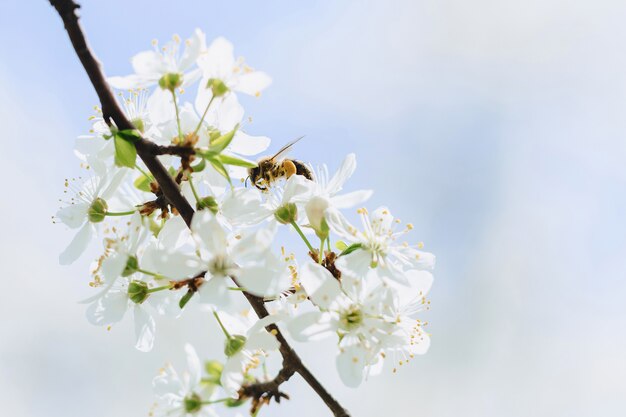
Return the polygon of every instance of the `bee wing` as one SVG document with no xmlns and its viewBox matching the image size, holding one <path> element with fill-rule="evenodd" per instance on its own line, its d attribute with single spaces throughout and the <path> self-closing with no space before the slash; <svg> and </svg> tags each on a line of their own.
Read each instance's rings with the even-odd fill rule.
<svg viewBox="0 0 626 417">
<path fill-rule="evenodd" d="M 276 160 L 282 157 L 285 157 L 287 153 L 288 153 L 292 146 L 305 137 L 303 136 L 300 137 L 290 142 L 284 146 L 275 154 L 271 157 L 271 160 Z"/>
</svg>

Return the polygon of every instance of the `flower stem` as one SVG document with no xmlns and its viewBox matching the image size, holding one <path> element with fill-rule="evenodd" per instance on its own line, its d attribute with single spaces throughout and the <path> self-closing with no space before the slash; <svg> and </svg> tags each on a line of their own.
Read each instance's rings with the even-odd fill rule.
<svg viewBox="0 0 626 417">
<path fill-rule="evenodd" d="M 167 278 L 162 275 L 154 272 L 149 271 L 139 268 L 137 271 L 150 276 L 154 277 L 156 279 L 164 279 Z"/>
<path fill-rule="evenodd" d="M 305 243 L 310 251 L 312 252 L 316 252 L 315 251 L 311 244 L 302 231 L 295 221 L 292 221 L 291 224 L 298 233 Z"/>
<path fill-rule="evenodd" d="M 108 216 L 123 216 L 135 214 L 136 210 L 130 210 L 132 211 L 120 212 L 106 212 L 105 215 Z"/>
<path fill-rule="evenodd" d="M 216 400 L 202 401 L 201 404 L 204 405 L 208 405 L 218 403 L 225 402 L 231 399 L 232 398 L 224 398 Z"/>
<path fill-rule="evenodd" d="M 224 333 L 227 339 L 231 339 L 232 338 L 231 336 L 224 326 L 216 311 L 214 309 L 213 313 L 220 327 Z"/>
<path fill-rule="evenodd" d="M 216 96 L 212 96 L 204 111 L 198 124 L 194 131 L 193 135 L 191 136 L 195 136 L 200 129 L 204 120 L 213 101 L 215 97 Z"/>
<path fill-rule="evenodd" d="M 147 291 L 148 293 L 152 293 L 164 290 L 168 290 L 172 288 L 172 286 L 170 285 L 166 285 L 164 286 L 152 288 Z"/>
<path fill-rule="evenodd" d="M 200 202 L 200 198 L 193 183 L 191 175 L 188 176 L 188 181 L 193 194 L 196 200 L 196 202 Z"/>
<path fill-rule="evenodd" d="M 135 164 L 135 168 L 139 170 L 149 181 L 153 181 L 153 178 L 147 173 L 137 164 Z"/>
<path fill-rule="evenodd" d="M 183 136 L 182 132 L 180 119 L 179 110 L 176 98 L 176 94 L 174 90 L 170 90 L 172 94 L 174 106 L 175 108 L 176 117 L 178 132 L 179 142 L 183 142 Z"/>
<path fill-rule="evenodd" d="M 323 261 L 324 256 L 323 253 L 325 241 L 325 239 L 320 239 L 320 246 L 318 254 L 318 263 L 321 265 Z"/>
</svg>

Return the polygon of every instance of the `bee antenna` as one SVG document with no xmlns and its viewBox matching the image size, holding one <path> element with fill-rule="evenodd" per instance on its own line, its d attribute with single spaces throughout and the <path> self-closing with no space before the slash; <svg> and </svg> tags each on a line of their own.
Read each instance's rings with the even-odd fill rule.
<svg viewBox="0 0 626 417">
<path fill-rule="evenodd" d="M 249 178 L 250 180 L 250 176 L 246 177 L 246 178 L 244 182 L 244 185 L 247 189 L 247 182 Z"/>
</svg>

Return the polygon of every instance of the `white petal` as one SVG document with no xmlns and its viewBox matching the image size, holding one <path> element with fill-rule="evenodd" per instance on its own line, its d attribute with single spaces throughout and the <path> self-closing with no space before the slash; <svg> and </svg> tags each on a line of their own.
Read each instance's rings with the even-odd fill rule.
<svg viewBox="0 0 626 417">
<path fill-rule="evenodd" d="M 266 73 L 259 71 L 253 71 L 255 72 L 246 73 L 240 76 L 237 81 L 237 84 L 234 88 L 236 91 L 251 95 L 257 95 L 271 84 L 272 80 Z"/>
<path fill-rule="evenodd" d="M 126 293 L 118 291 L 112 291 L 88 306 L 86 313 L 86 317 L 91 324 L 98 325 L 109 325 L 121 321 L 124 316 L 128 306 L 128 298 Z"/>
<path fill-rule="evenodd" d="M 392 229 L 393 222 L 394 218 L 387 207 L 381 206 L 374 211 L 370 216 L 372 227 L 375 231 L 379 231 L 383 234 Z"/>
<path fill-rule="evenodd" d="M 147 352 L 152 350 L 154 341 L 155 331 L 155 322 L 152 316 L 139 305 L 135 305 L 134 310 L 134 323 L 136 339 L 135 348 L 143 352 Z"/>
<path fill-rule="evenodd" d="M 199 212 L 196 212 L 192 220 L 191 230 L 194 232 L 194 236 L 202 242 L 211 254 L 216 254 L 225 252 L 227 245 L 226 233 L 214 215 L 208 210 L 204 210 Z"/>
<path fill-rule="evenodd" d="M 366 365 L 366 358 L 365 351 L 357 346 L 349 346 L 351 347 L 342 348 L 342 352 L 337 356 L 336 363 L 340 378 L 345 385 L 352 388 L 356 388 L 361 384 L 363 377 L 363 372 Z"/>
<path fill-rule="evenodd" d="M 105 200 L 107 200 L 111 198 L 117 190 L 130 170 L 125 168 L 118 168 L 114 175 L 110 179 L 107 184 L 104 180 L 100 182 L 103 186 L 106 184 L 106 186 L 99 195 L 99 196 Z"/>
<path fill-rule="evenodd" d="M 237 271 L 237 282 L 241 285 L 249 292 L 260 297 L 272 297 L 280 294 L 291 286 L 291 275 L 285 264 L 277 260 L 266 263 L 243 267 Z"/>
<path fill-rule="evenodd" d="M 195 350 L 192 345 L 186 343 L 185 350 L 187 358 L 187 363 L 188 369 L 190 376 L 190 382 L 192 386 L 197 386 L 200 382 L 201 378 L 202 368 L 200 360 Z"/>
<path fill-rule="evenodd" d="M 131 58 L 131 63 L 136 74 L 148 77 L 155 77 L 159 74 L 163 74 L 168 70 L 163 59 L 162 55 L 155 51 L 142 51 Z"/>
<path fill-rule="evenodd" d="M 244 359 L 240 352 L 227 360 L 222 371 L 221 378 L 221 383 L 226 392 L 230 396 L 235 397 L 244 380 L 243 371 L 243 361 Z"/>
<path fill-rule="evenodd" d="M 93 226 L 88 221 L 78 232 L 65 250 L 60 254 L 59 259 L 60 264 L 65 265 L 69 265 L 79 258 L 85 250 L 91 240 L 93 233 Z"/>
<path fill-rule="evenodd" d="M 332 196 L 339 192 L 342 188 L 345 182 L 351 177 L 354 172 L 356 168 L 356 159 L 355 154 L 351 153 L 352 154 L 347 155 L 338 171 L 335 174 L 328 183 L 326 187 L 326 192 Z"/>
<path fill-rule="evenodd" d="M 337 267 L 345 274 L 357 279 L 361 279 L 365 277 L 369 270 L 372 259 L 369 251 L 362 249 L 358 249 L 353 252 L 340 257 L 337 261 Z"/>
<path fill-rule="evenodd" d="M 77 203 L 62 208 L 57 211 L 56 215 L 62 222 L 68 226 L 73 229 L 77 228 L 84 224 L 87 219 L 89 204 L 85 203 Z"/>
<path fill-rule="evenodd" d="M 266 262 L 269 258 L 269 250 L 276 234 L 276 229 L 275 224 L 271 223 L 269 227 L 263 227 L 253 232 L 243 233 L 241 238 L 236 243 L 231 252 L 233 257 L 237 263 Z"/>
<path fill-rule="evenodd" d="M 287 330 L 293 339 L 302 342 L 320 340 L 333 334 L 336 329 L 332 322 L 330 313 L 325 313 L 318 311 L 312 311 L 310 312 L 302 313 L 287 322 Z"/>
<path fill-rule="evenodd" d="M 154 83 L 153 77 L 147 78 L 136 74 L 132 74 L 127 76 L 116 76 L 107 78 L 107 82 L 115 89 L 126 90 L 146 87 Z"/>
<path fill-rule="evenodd" d="M 349 242 L 353 242 L 358 240 L 357 235 L 358 231 L 355 227 L 351 225 L 342 213 L 334 207 L 331 207 L 325 211 L 325 217 L 330 229 L 341 237 L 349 241 Z"/>
<path fill-rule="evenodd" d="M 356 191 L 334 196 L 330 199 L 332 205 L 337 208 L 340 209 L 350 208 L 361 204 L 368 200 L 372 196 L 373 192 L 372 190 L 360 190 Z"/>
<path fill-rule="evenodd" d="M 198 294 L 202 302 L 208 303 L 217 307 L 224 308 L 230 306 L 232 302 L 231 290 L 229 290 L 230 282 L 224 277 L 212 277 L 205 282 L 200 287 Z"/>
<path fill-rule="evenodd" d="M 299 280 L 309 297 L 317 306 L 326 309 L 330 307 L 341 295 L 341 288 L 339 283 L 327 269 L 318 264 L 307 262 L 300 269 L 298 275 Z"/>
<path fill-rule="evenodd" d="M 196 61 L 200 55 L 201 52 L 206 49 L 206 41 L 205 34 L 199 29 L 195 29 L 194 33 L 185 43 L 186 47 L 183 55 L 179 63 L 179 69 L 183 71 L 192 66 Z"/>
<path fill-rule="evenodd" d="M 232 43 L 222 37 L 218 37 L 209 46 L 205 54 L 199 57 L 198 61 L 198 65 L 202 70 L 205 78 L 218 78 L 226 81 L 232 74 L 235 62 Z"/>
<path fill-rule="evenodd" d="M 174 120 L 175 114 L 175 109 L 172 95 L 170 91 L 159 88 L 156 88 L 148 99 L 147 104 L 147 109 L 150 115 L 151 121 L 156 124 L 162 124 Z"/>
<path fill-rule="evenodd" d="M 265 136 L 252 136 L 238 130 L 229 146 L 229 150 L 235 153 L 243 155 L 255 155 L 266 150 L 270 146 L 271 139 Z"/>
<path fill-rule="evenodd" d="M 263 203 L 260 191 L 254 188 L 237 188 L 227 195 L 222 204 L 221 209 L 222 214 L 226 217 L 233 226 L 244 226 L 258 224 L 273 213 Z"/>
<path fill-rule="evenodd" d="M 264 330 L 249 336 L 246 342 L 245 349 L 254 351 L 255 350 L 261 349 L 267 352 L 275 350 L 279 348 L 279 342 L 277 341 L 275 336 Z"/>
</svg>

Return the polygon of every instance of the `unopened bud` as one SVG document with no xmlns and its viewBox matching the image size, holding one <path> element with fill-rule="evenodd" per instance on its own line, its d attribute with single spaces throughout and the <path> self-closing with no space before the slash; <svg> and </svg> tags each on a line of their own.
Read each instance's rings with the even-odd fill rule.
<svg viewBox="0 0 626 417">
<path fill-rule="evenodd" d="M 218 212 L 219 208 L 218 204 L 216 200 L 213 196 L 206 196 L 208 197 L 201 198 L 196 204 L 196 206 L 197 210 L 201 210 L 206 209 L 210 210 L 214 215 Z"/>
<path fill-rule="evenodd" d="M 228 338 L 225 343 L 224 353 L 225 353 L 227 357 L 232 357 L 237 353 L 242 350 L 246 342 L 245 336 L 241 335 L 235 335 Z"/>
<path fill-rule="evenodd" d="M 132 281 L 128 287 L 128 295 L 131 301 L 137 304 L 143 303 L 149 296 L 147 283 L 140 281 Z"/>
<path fill-rule="evenodd" d="M 226 94 L 229 90 L 229 89 L 224 83 L 222 80 L 215 78 L 210 78 L 207 83 L 206 88 L 210 88 L 214 97 L 220 97 Z"/>
<path fill-rule="evenodd" d="M 105 219 L 108 208 L 108 206 L 105 200 L 101 198 L 96 198 L 93 202 L 88 209 L 88 220 L 93 223 L 97 223 L 101 222 Z"/>
<path fill-rule="evenodd" d="M 290 224 L 296 221 L 297 217 L 297 207 L 295 203 L 287 203 L 276 210 L 274 214 L 276 220 L 282 224 Z"/>
<path fill-rule="evenodd" d="M 329 232 L 329 228 L 324 216 L 324 212 L 329 206 L 329 201 L 323 197 L 316 196 L 310 199 L 310 200 L 305 207 L 310 226 L 314 229 L 317 235 L 321 239 L 327 239 Z"/>
<path fill-rule="evenodd" d="M 176 73 L 167 73 L 160 78 L 158 82 L 159 86 L 163 89 L 168 90 L 173 92 L 177 88 L 181 86 L 183 79 L 182 74 Z"/>
</svg>

